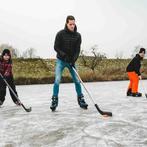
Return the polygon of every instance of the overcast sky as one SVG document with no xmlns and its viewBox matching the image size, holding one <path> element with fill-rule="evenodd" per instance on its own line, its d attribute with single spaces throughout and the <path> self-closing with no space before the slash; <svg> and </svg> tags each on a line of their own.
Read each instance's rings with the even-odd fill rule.
<svg viewBox="0 0 147 147">
<path fill-rule="evenodd" d="M 93 45 L 97 44 L 101 51 L 107 54 L 108 57 L 114 57 L 118 53 L 123 53 L 124 57 L 128 57 L 131 53 L 135 46 L 140 45 L 147 48 L 147 0 L 0 0 L 0 44 L 7 43 L 19 49 L 20 52 L 22 52 L 28 48 L 32 47 L 37 50 L 37 55 L 44 58 L 48 58 L 55 57 L 55 53 L 53 48 L 54 40 L 56 33 L 64 27 L 65 21 L 67 15 L 74 15 L 76 19 L 76 22 L 78 29 L 82 36 L 82 44 L 81 48 L 87 52 Z"/>
</svg>

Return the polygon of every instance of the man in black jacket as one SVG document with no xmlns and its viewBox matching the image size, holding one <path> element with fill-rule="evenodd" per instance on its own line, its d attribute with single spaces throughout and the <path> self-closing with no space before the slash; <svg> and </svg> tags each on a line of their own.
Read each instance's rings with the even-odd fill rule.
<svg viewBox="0 0 147 147">
<path fill-rule="evenodd" d="M 139 54 L 136 54 L 136 55 L 131 61 L 128 65 L 126 70 L 128 74 L 129 79 L 130 81 L 127 93 L 127 96 L 140 97 L 142 96 L 142 94 L 138 92 L 138 90 L 139 78 L 140 80 L 142 79 L 140 71 L 141 66 L 141 62 L 143 59 L 145 54 L 145 50 L 144 48 L 140 48 Z"/>
<path fill-rule="evenodd" d="M 66 21 L 65 28 L 57 33 L 55 40 L 54 47 L 55 51 L 57 52 L 57 56 L 55 74 L 55 80 L 53 89 L 53 93 L 51 105 L 50 107 L 52 111 L 55 111 L 57 106 L 58 106 L 58 100 L 59 86 L 61 79 L 62 73 L 65 67 L 67 67 L 69 70 L 71 74 L 73 81 L 74 81 L 77 94 L 78 103 L 82 109 L 87 109 L 88 105 L 85 101 L 82 92 L 80 82 L 77 77 L 73 69 L 74 66 L 75 68 L 75 63 L 79 56 L 80 50 L 81 41 L 81 37 L 80 33 L 77 32 L 77 28 L 75 22 L 75 18 L 72 16 L 67 16 Z"/>
</svg>

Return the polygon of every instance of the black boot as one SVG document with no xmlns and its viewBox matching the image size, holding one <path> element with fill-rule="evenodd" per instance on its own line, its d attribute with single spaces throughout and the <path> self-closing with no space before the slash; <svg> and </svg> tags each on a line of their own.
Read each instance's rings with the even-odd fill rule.
<svg viewBox="0 0 147 147">
<path fill-rule="evenodd" d="M 78 104 L 79 104 L 81 108 L 86 109 L 87 109 L 88 105 L 85 101 L 84 98 L 83 94 L 82 96 L 78 96 L 78 100 L 77 98 L 78 102 Z"/>
<path fill-rule="evenodd" d="M 127 94 L 127 96 L 132 96 L 132 89 L 128 89 Z"/>
<path fill-rule="evenodd" d="M 53 96 L 52 98 L 52 102 L 50 108 L 52 111 L 55 111 L 57 106 L 58 106 L 58 97 Z"/>
<path fill-rule="evenodd" d="M 135 97 L 142 97 L 142 93 L 136 92 L 138 93 L 132 93 L 132 96 Z"/>
<path fill-rule="evenodd" d="M 4 102 L 0 101 L 0 107 L 4 104 L 2 103 Z"/>
</svg>

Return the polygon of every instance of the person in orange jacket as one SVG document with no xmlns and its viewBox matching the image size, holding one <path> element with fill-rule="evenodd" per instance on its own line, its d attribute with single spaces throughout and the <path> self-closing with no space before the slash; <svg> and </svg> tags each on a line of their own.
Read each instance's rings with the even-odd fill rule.
<svg viewBox="0 0 147 147">
<path fill-rule="evenodd" d="M 144 48 L 140 48 L 140 50 L 138 54 L 136 54 L 136 55 L 131 61 L 128 65 L 126 70 L 130 81 L 127 92 L 127 96 L 140 97 L 142 96 L 142 93 L 138 92 L 138 88 L 139 80 L 141 80 L 142 79 L 140 71 L 141 66 L 141 62 L 143 59 L 145 55 L 145 50 Z"/>
</svg>

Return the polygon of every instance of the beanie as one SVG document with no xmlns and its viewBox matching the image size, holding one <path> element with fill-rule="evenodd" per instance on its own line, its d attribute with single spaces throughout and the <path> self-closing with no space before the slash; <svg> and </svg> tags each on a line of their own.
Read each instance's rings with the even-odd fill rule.
<svg viewBox="0 0 147 147">
<path fill-rule="evenodd" d="M 145 55 L 145 49 L 144 48 L 140 48 L 139 54 L 140 53 L 144 52 Z"/>
<path fill-rule="evenodd" d="M 11 56 L 10 51 L 9 49 L 4 49 L 2 53 L 2 57 L 3 56 L 6 54 L 9 54 L 7 55 Z"/>
</svg>

